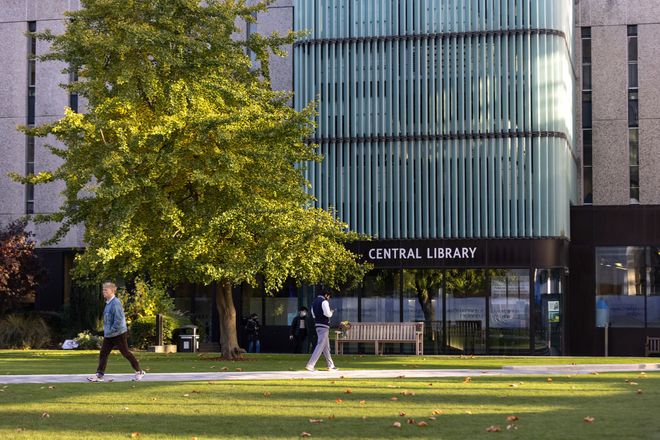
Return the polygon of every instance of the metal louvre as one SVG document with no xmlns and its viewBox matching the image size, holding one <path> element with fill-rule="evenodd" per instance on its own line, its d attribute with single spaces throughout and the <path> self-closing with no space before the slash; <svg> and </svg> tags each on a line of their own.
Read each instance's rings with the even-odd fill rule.
<svg viewBox="0 0 660 440">
<path fill-rule="evenodd" d="M 569 207 L 576 197 L 576 165 L 573 153 L 573 125 L 572 2 L 566 0 L 296 0 L 295 29 L 310 32 L 295 45 L 295 104 L 298 109 L 318 98 L 318 126 L 315 138 L 325 159 L 320 163 L 307 164 L 306 173 L 319 206 L 332 210 L 354 230 L 380 238 L 452 238 L 569 236 Z"/>
</svg>

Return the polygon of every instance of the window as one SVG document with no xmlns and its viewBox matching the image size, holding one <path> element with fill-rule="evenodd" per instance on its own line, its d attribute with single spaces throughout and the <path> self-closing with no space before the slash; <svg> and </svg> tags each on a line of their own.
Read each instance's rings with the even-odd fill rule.
<svg viewBox="0 0 660 440">
<path fill-rule="evenodd" d="M 36 22 L 31 20 L 28 24 L 28 79 L 27 102 L 27 127 L 34 127 L 36 116 L 36 47 L 36 38 L 34 34 L 37 29 Z M 26 175 L 34 174 L 35 170 L 34 164 L 35 162 L 35 141 L 34 136 L 26 135 Z M 34 205 L 34 184 L 26 184 L 25 201 L 25 214 L 32 214 L 35 212 Z"/>
<path fill-rule="evenodd" d="M 586 27 L 581 28 L 582 46 L 582 132 L 583 142 L 582 163 L 583 203 L 589 204 L 593 203 L 592 158 L 592 76 L 591 53 L 591 28 Z"/>
<path fill-rule="evenodd" d="M 363 283 L 363 295 L 361 303 L 361 321 L 368 322 L 400 322 L 400 272 L 393 270 L 374 270 L 365 277 Z"/>
<path fill-rule="evenodd" d="M 646 256 L 644 247 L 627 246 L 629 247 L 596 247 L 596 304 L 597 326 L 603 327 L 609 323 L 614 327 L 645 327 L 645 297 L 646 272 L 645 265 Z"/>
<path fill-rule="evenodd" d="M 489 315 L 490 337 L 489 341 L 490 349 L 498 352 L 524 350 L 529 350 L 530 294 L 530 283 L 529 270 L 525 269 L 513 270 L 498 270 L 491 276 L 489 306 Z"/>
<path fill-rule="evenodd" d="M 638 47 L 637 26 L 632 25 L 628 27 L 628 122 L 629 130 L 629 173 L 630 203 L 639 203 L 640 195 L 639 164 L 639 125 L 639 100 L 638 77 Z"/>
</svg>

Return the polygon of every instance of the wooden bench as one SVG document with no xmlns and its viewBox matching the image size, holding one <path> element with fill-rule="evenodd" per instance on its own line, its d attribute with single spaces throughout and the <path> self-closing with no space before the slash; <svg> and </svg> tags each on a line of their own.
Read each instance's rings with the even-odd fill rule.
<svg viewBox="0 0 660 440">
<path fill-rule="evenodd" d="M 423 354 L 423 331 L 424 323 L 420 322 L 401 322 L 397 323 L 387 322 L 359 322 L 357 323 L 351 323 L 351 328 L 347 330 L 345 334 L 340 331 L 336 331 L 335 348 L 335 354 L 343 354 L 343 344 L 348 343 L 374 343 L 375 354 L 382 354 L 383 343 L 411 343 L 415 344 L 415 352 L 418 356 Z"/>
<path fill-rule="evenodd" d="M 647 357 L 651 354 L 660 354 L 660 337 L 653 337 L 647 336 L 645 347 L 645 354 Z"/>
</svg>

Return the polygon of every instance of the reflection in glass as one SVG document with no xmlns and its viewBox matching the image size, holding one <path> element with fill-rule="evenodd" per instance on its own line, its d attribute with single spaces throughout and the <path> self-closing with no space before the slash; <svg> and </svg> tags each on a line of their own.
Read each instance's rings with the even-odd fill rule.
<svg viewBox="0 0 660 440">
<path fill-rule="evenodd" d="M 330 307 L 335 310 L 330 322 L 331 327 L 337 327 L 341 321 L 358 322 L 358 312 L 359 288 L 353 288 L 342 292 L 338 295 L 333 296 L 330 301 Z"/>
<path fill-rule="evenodd" d="M 648 250 L 646 274 L 647 272 L 647 309 L 646 314 L 648 327 L 660 327 L 660 247 L 649 247 Z"/>
<path fill-rule="evenodd" d="M 395 270 L 374 270 L 365 277 L 363 283 L 362 314 L 362 322 L 400 322 L 400 272 Z"/>
<path fill-rule="evenodd" d="M 535 342 L 534 353 L 544 355 L 562 355 L 562 350 L 561 332 L 562 326 L 562 316 L 563 310 L 562 306 L 563 286 L 563 269 L 559 268 L 551 269 L 536 269 L 534 277 L 534 309 L 535 321 L 534 332 Z"/>
<path fill-rule="evenodd" d="M 444 272 L 440 269 L 411 269 L 403 271 L 403 321 L 416 321 L 425 323 L 424 332 L 424 342 L 425 352 L 435 354 L 442 353 L 442 277 Z"/>
<path fill-rule="evenodd" d="M 446 314 L 447 342 L 448 350 L 470 353 L 484 353 L 486 349 L 486 316 L 487 272 L 483 270 L 465 269 L 450 269 L 445 272 L 446 280 Z"/>
<path fill-rule="evenodd" d="M 614 327 L 644 327 L 644 297 L 646 277 L 645 262 L 646 257 L 643 247 L 596 247 L 596 304 L 597 326 L 602 327 L 609 323 Z"/>
<path fill-rule="evenodd" d="M 490 327 L 489 348 L 491 352 L 529 351 L 529 312 L 530 296 L 529 291 L 530 287 L 529 270 L 508 270 L 501 274 L 496 274 L 491 277 L 490 294 Z"/>
<path fill-rule="evenodd" d="M 298 295 L 295 283 L 291 282 L 286 284 L 282 290 L 271 295 L 266 295 L 265 300 L 265 306 L 262 324 L 272 326 L 288 326 L 298 312 Z"/>
</svg>

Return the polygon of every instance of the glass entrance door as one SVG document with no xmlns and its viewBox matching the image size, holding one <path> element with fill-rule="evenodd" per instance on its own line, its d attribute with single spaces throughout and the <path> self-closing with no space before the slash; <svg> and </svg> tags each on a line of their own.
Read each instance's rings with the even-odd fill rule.
<svg viewBox="0 0 660 440">
<path fill-rule="evenodd" d="M 563 303 L 562 299 L 564 291 L 566 278 L 562 268 L 535 270 L 534 285 L 535 308 L 534 313 L 535 330 L 534 335 L 534 354 L 559 356 L 563 354 Z"/>
</svg>

